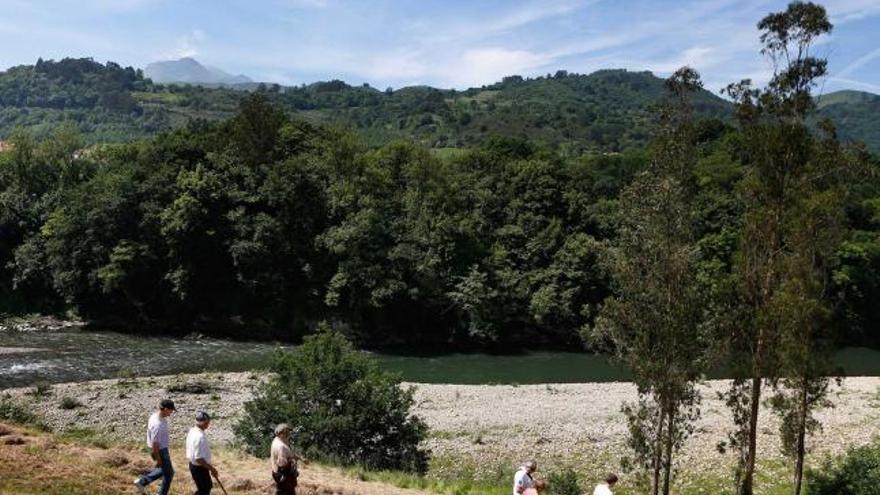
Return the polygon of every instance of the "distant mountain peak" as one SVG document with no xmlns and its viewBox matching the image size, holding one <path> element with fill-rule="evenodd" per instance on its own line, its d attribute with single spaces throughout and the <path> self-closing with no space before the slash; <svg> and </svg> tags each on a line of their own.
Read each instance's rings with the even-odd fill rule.
<svg viewBox="0 0 880 495">
<path fill-rule="evenodd" d="M 177 60 L 161 61 L 151 63 L 146 66 L 144 70 L 145 75 L 157 83 L 179 83 L 199 85 L 229 85 L 244 84 L 253 82 L 250 78 L 242 74 L 234 75 L 217 68 L 203 65 L 192 57 L 184 57 Z"/>
</svg>

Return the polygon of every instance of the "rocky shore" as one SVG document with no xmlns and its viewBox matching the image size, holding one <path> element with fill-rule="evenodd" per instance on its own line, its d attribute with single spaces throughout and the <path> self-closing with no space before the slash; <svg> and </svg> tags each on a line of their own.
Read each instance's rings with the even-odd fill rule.
<svg viewBox="0 0 880 495">
<path fill-rule="evenodd" d="M 455 465 L 442 464 L 441 469 L 459 469 L 470 465 L 475 476 L 489 475 L 486 471 L 509 466 L 524 458 L 535 458 L 546 467 L 570 466 L 579 469 L 617 469 L 625 452 L 626 424 L 620 410 L 623 404 L 636 398 L 635 387 L 628 383 L 588 383 L 516 386 L 405 384 L 416 388 L 416 414 L 424 418 L 432 430 L 428 445 L 437 459 L 457 459 Z M 256 385 L 267 376 L 250 373 L 212 373 L 204 374 L 108 380 L 56 385 L 37 394 L 33 388 L 12 389 L 2 392 L 26 403 L 56 431 L 85 427 L 117 438 L 140 443 L 146 419 L 160 398 L 169 397 L 177 402 L 179 413 L 173 420 L 173 435 L 182 439 L 196 410 L 208 410 L 216 417 L 211 434 L 216 442 L 232 442 L 231 428 Z M 833 387 L 831 397 L 836 407 L 818 412 L 823 428 L 810 442 L 814 462 L 880 436 L 880 377 L 845 378 L 840 387 Z M 720 380 L 702 384 L 702 415 L 680 458 L 686 471 L 725 476 L 733 462 L 732 454 L 719 454 L 717 445 L 725 440 L 732 423 L 729 412 L 717 395 L 728 387 L 728 381 Z M 772 464 L 781 459 L 778 440 L 778 419 L 764 406 L 759 446 L 761 462 Z"/>
</svg>

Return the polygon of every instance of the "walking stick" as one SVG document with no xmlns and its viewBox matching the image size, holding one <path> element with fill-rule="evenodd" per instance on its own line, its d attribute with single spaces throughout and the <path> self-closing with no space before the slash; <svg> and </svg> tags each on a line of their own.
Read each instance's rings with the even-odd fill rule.
<svg viewBox="0 0 880 495">
<path fill-rule="evenodd" d="M 222 491 L 224 495 L 228 495 L 228 494 L 225 488 L 217 475 L 213 475 L 214 479 L 216 480 Z"/>
</svg>

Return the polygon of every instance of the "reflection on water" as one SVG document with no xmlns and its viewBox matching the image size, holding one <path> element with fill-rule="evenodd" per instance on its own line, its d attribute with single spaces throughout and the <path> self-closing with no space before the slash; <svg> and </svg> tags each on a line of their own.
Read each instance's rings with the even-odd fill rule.
<svg viewBox="0 0 880 495">
<path fill-rule="evenodd" d="M 210 339 L 191 339 L 135 336 L 110 332 L 90 332 L 70 330 L 58 332 L 0 332 L 0 388 L 32 385 L 36 381 L 62 382 L 112 378 L 124 375 L 142 376 L 207 371 L 242 371 L 267 367 L 276 349 L 288 347 L 267 343 L 249 343 Z M 491 383 L 508 384 L 599 382 L 628 380 L 630 374 L 621 367 L 610 363 L 606 357 L 581 353 L 549 352 L 535 352 L 516 356 L 476 354 L 452 354 L 429 356 L 376 355 L 383 367 L 401 374 L 405 381 L 433 383 L 483 384 Z M 880 376 L 880 351 L 860 348 L 849 348 L 836 352 L 835 361 L 846 374 L 857 376 Z M 722 377 L 724 372 L 717 372 L 711 377 Z"/>
</svg>

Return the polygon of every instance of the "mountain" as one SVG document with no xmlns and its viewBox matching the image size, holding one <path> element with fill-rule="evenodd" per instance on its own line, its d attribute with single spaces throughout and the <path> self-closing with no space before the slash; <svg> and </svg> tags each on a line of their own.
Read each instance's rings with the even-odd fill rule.
<svg viewBox="0 0 880 495">
<path fill-rule="evenodd" d="M 494 84 L 462 91 L 420 86 L 381 91 L 368 85 L 352 85 L 336 80 L 295 87 L 260 84 L 201 83 L 188 85 L 159 85 L 159 81 L 205 81 L 218 75 L 192 59 L 151 64 L 145 72 L 111 63 L 101 64 L 89 59 L 66 59 L 13 67 L 0 74 L 0 140 L 18 126 L 43 137 L 66 121 L 76 121 L 88 143 L 133 140 L 185 125 L 193 119 L 219 120 L 231 117 L 248 91 L 262 91 L 274 103 L 296 117 L 312 122 L 354 129 L 368 144 L 379 145 L 394 139 L 410 139 L 432 148 L 460 148 L 478 144 L 493 136 L 519 137 L 562 147 L 571 153 L 613 152 L 642 147 L 649 141 L 656 116 L 655 108 L 666 95 L 664 81 L 647 71 L 603 70 L 586 75 L 562 71 L 534 78 L 510 76 Z M 843 138 L 864 141 L 874 152 L 880 152 L 880 95 L 846 90 L 819 97 L 817 117 L 831 117 Z M 694 101 L 699 116 L 732 120 L 732 104 L 708 91 L 701 91 Z"/>
<path fill-rule="evenodd" d="M 203 65 L 193 58 L 187 57 L 177 60 L 155 62 L 147 65 L 144 71 L 145 76 L 158 83 L 182 83 L 198 85 L 204 84 L 211 85 L 231 85 L 251 83 L 251 79 L 243 75 L 232 75 L 220 69 Z"/>
<path fill-rule="evenodd" d="M 835 123 L 839 136 L 845 140 L 851 140 L 856 139 L 865 142 L 868 148 L 874 151 L 880 151 L 880 95 L 860 91 L 846 90 L 835 92 L 820 96 L 817 100 L 818 113 L 823 117 L 829 118 Z"/>
</svg>

